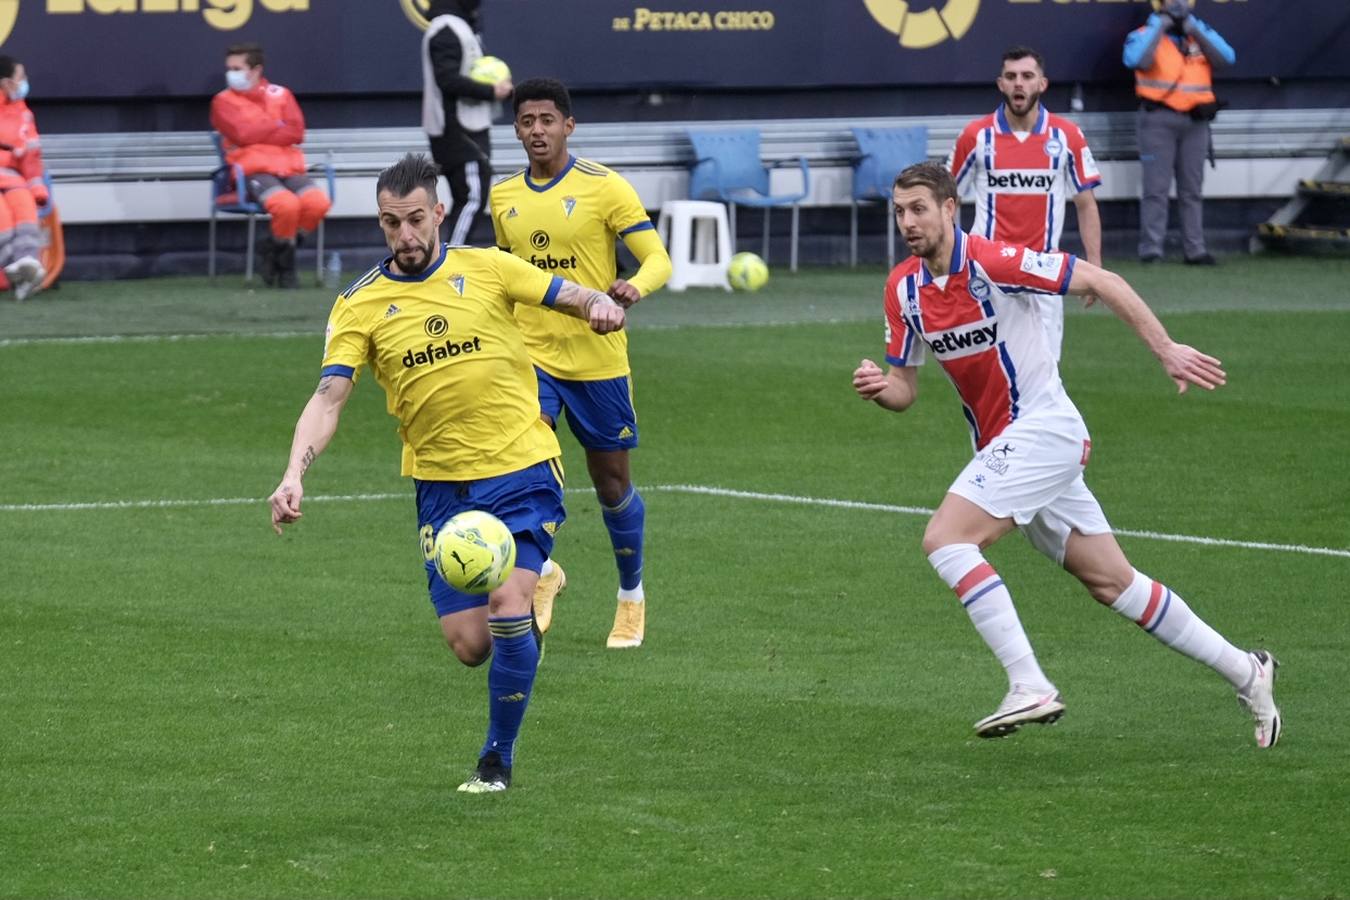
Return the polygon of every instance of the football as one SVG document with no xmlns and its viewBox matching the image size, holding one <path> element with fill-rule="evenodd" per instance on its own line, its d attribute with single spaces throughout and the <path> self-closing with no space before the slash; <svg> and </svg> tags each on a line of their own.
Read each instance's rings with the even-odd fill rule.
<svg viewBox="0 0 1350 900">
<path fill-rule="evenodd" d="M 743 252 L 733 255 L 728 264 L 727 277 L 732 288 L 738 291 L 754 292 L 760 289 L 767 283 L 769 275 L 766 263 L 757 255 L 749 252 Z"/>
<path fill-rule="evenodd" d="M 487 84 L 496 84 L 511 78 L 511 71 L 505 62 L 498 57 L 485 55 L 480 57 L 471 64 L 469 78 L 476 82 Z"/>
<path fill-rule="evenodd" d="M 457 514 L 447 521 L 435 538 L 433 560 L 439 574 L 449 585 L 465 593 L 486 594 L 505 582 L 514 566 L 516 557 L 516 546 L 509 528 L 495 516 L 481 510 L 471 510 Z"/>
</svg>

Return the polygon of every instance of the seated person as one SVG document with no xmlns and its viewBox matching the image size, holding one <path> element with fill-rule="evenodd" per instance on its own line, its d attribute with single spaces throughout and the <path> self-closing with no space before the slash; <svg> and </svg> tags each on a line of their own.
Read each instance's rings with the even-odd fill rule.
<svg viewBox="0 0 1350 900">
<path fill-rule="evenodd" d="M 24 300 L 40 288 L 47 273 L 39 259 L 41 238 L 38 220 L 38 207 L 47 205 L 48 193 L 43 177 L 43 167 L 39 137 L 34 118 L 25 101 L 29 87 L 24 64 L 9 56 L 0 56 L 0 197 L 0 264 L 18 300 Z"/>
<path fill-rule="evenodd" d="M 243 167 L 249 199 L 261 203 L 270 215 L 270 235 L 260 243 L 263 282 L 287 288 L 296 286 L 295 253 L 298 235 L 316 231 L 332 202 L 306 173 L 305 157 L 299 146 L 305 133 L 304 118 L 292 93 L 286 88 L 263 79 L 263 50 L 258 44 L 240 44 L 229 47 L 225 58 L 227 88 L 214 96 L 211 105 L 211 124 L 222 135 L 227 162 Z"/>
</svg>

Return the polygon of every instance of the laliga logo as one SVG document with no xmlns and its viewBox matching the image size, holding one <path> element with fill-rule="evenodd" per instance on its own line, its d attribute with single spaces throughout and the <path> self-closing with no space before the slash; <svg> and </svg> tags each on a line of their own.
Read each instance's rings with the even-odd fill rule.
<svg viewBox="0 0 1350 900">
<path fill-rule="evenodd" d="M 870 15 L 885 29 L 898 36 L 900 45 L 909 49 L 924 49 L 937 45 L 949 37 L 957 41 L 964 36 L 971 26 L 978 11 L 980 0 L 945 0 L 939 8 L 929 8 L 915 12 L 910 11 L 911 2 L 904 0 L 862 0 Z"/>
<path fill-rule="evenodd" d="M 19 4 L 19 0 L 0 0 L 0 45 L 3 45 L 10 35 L 17 17 Z"/>
<path fill-rule="evenodd" d="M 400 4 L 410 21 L 421 30 L 426 30 L 429 24 L 430 0 L 400 0 Z"/>
</svg>

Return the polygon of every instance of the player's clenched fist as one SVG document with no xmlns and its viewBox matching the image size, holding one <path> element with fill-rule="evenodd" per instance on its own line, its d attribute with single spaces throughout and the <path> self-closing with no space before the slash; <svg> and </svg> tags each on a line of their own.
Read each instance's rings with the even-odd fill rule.
<svg viewBox="0 0 1350 900">
<path fill-rule="evenodd" d="M 624 309 L 607 296 L 600 293 L 601 301 L 590 304 L 587 314 L 588 321 L 592 330 L 599 334 L 605 334 L 617 331 L 623 328 L 625 323 L 625 313 Z"/>
<path fill-rule="evenodd" d="M 853 374 L 853 385 L 855 390 L 862 399 L 872 401 L 886 388 L 887 381 L 884 373 L 876 363 L 869 359 L 863 359 Z"/>
<path fill-rule="evenodd" d="M 272 527 L 278 535 L 282 533 L 281 525 L 295 522 L 302 516 L 300 505 L 303 494 L 303 489 L 298 481 L 285 478 L 270 497 Z"/>
</svg>

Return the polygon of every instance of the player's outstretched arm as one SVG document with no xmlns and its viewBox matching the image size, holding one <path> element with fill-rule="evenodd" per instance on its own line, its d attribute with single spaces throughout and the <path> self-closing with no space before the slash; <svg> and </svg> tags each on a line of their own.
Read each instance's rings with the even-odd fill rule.
<svg viewBox="0 0 1350 900">
<path fill-rule="evenodd" d="M 302 479 L 306 471 L 331 440 L 337 428 L 340 414 L 352 391 L 353 383 L 350 378 L 337 375 L 329 375 L 322 378 L 296 423 L 288 465 L 280 483 L 269 499 L 272 526 L 278 535 L 282 533 L 282 525 L 296 522 L 302 515 L 300 507 L 303 494 Z"/>
<path fill-rule="evenodd" d="M 892 366 L 885 372 L 871 359 L 863 359 L 853 374 L 853 387 L 862 399 L 872 401 L 885 408 L 894 411 L 903 411 L 913 404 L 917 395 L 917 379 L 914 367 Z"/>
<path fill-rule="evenodd" d="M 594 332 L 601 334 L 609 333 L 622 329 L 625 323 L 625 313 L 623 308 L 604 292 L 582 286 L 573 282 L 564 280 L 554 300 L 553 309 L 577 318 L 586 319 Z"/>
<path fill-rule="evenodd" d="M 1118 275 L 1082 260 L 1077 260 L 1069 285 L 1069 293 L 1077 295 L 1093 294 L 1100 298 L 1119 318 L 1127 324 L 1154 354 L 1182 394 L 1192 384 L 1211 391 L 1227 382 L 1220 360 L 1207 355 L 1192 347 L 1173 341 L 1162 324 L 1143 300 L 1125 280 Z"/>
</svg>

